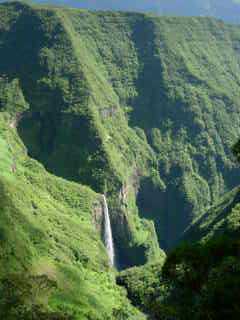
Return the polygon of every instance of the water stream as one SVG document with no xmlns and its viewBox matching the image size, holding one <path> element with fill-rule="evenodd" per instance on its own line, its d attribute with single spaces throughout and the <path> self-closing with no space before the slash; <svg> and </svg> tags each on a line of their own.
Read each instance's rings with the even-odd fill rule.
<svg viewBox="0 0 240 320">
<path fill-rule="evenodd" d="M 103 195 L 103 200 L 104 218 L 104 240 L 108 255 L 109 259 L 109 262 L 111 266 L 114 266 L 114 260 L 115 256 L 114 249 L 114 245 L 113 241 L 111 225 L 108 208 L 107 201 L 105 195 Z"/>
</svg>

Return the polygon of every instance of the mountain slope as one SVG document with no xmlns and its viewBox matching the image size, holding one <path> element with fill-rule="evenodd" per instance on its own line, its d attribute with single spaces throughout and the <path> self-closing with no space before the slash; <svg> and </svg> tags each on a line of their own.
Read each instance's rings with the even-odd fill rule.
<svg viewBox="0 0 240 320">
<path fill-rule="evenodd" d="M 237 71 L 239 67 L 238 42 L 239 28 L 223 26 L 223 24 L 210 19 L 197 19 L 153 18 L 145 15 L 131 14 L 81 13 L 66 11 L 81 41 L 81 45 L 86 47 L 91 64 L 95 66 L 95 79 L 90 79 L 90 83 L 95 82 L 94 92 L 99 85 L 103 91 L 109 84 L 108 94 L 113 91 L 117 95 L 122 110 L 127 111 L 130 126 L 134 128 L 143 142 L 147 141 L 154 152 L 156 164 L 152 165 L 153 176 L 141 178 L 137 201 L 141 216 L 155 221 L 160 244 L 165 248 L 171 247 L 177 240 L 179 235 L 196 215 L 202 212 L 224 192 L 237 184 L 236 174 L 238 170 L 234 162 L 230 149 L 239 134 L 239 117 L 238 92 L 239 80 Z M 109 128 L 111 140 L 114 144 L 118 143 L 114 136 L 117 132 Z M 119 126 L 113 116 L 114 130 Z M 119 128 L 122 136 L 126 130 Z M 158 181 L 157 170 L 162 181 Z M 123 150 L 123 156 L 129 153 Z M 99 90 L 98 105 L 100 100 Z M 143 153 L 139 158 L 143 159 Z"/>
<path fill-rule="evenodd" d="M 106 251 L 101 240 L 102 226 L 102 193 L 106 195 L 109 207 L 118 269 L 146 264 L 150 273 L 153 265 L 162 265 L 165 255 L 159 247 L 169 250 L 179 242 L 187 228 L 226 192 L 238 185 L 239 169 L 230 150 L 240 135 L 240 54 L 240 29 L 209 18 L 180 18 L 154 17 L 144 14 L 104 12 L 90 12 L 82 10 L 31 6 L 15 2 L 0 5 L 0 143 L 2 151 L 0 158 L 0 179 L 1 215 L 0 242 L 1 246 L 0 269 L 14 273 L 30 272 L 36 275 L 44 274 L 57 281 L 57 288 L 48 303 L 48 309 L 73 313 L 79 319 L 145 319 L 143 315 L 130 305 L 123 291 L 115 284 L 113 270 L 109 269 Z M 239 193 L 236 188 L 219 206 L 230 211 L 234 206 Z M 211 225 L 219 210 L 212 209 L 214 214 L 209 215 L 206 226 Z M 144 269 L 139 268 L 139 278 Z"/>
<path fill-rule="evenodd" d="M 1 148 L 0 203 L 1 212 L 0 217 L 1 224 L 0 233 L 1 256 L 0 260 L 1 280 L 13 274 L 26 275 L 29 271 L 30 275 L 39 276 L 44 275 L 57 282 L 57 288 L 51 296 L 47 306 L 53 311 L 59 310 L 74 315 L 74 319 L 118 319 L 117 314 L 121 314 L 130 319 L 145 319 L 142 315 L 132 308 L 126 299 L 124 293 L 115 284 L 113 271 L 109 269 L 106 251 L 101 241 L 98 222 L 93 223 L 96 212 L 101 219 L 101 197 L 90 189 L 75 183 L 69 182 L 51 175 L 37 162 L 29 158 L 26 154 L 26 149 L 19 139 L 15 128 L 11 126 L 12 119 L 7 112 L 0 112 Z"/>
<path fill-rule="evenodd" d="M 2 74 L 7 75 L 11 79 L 18 78 L 25 98 L 28 102 L 29 108 L 22 116 L 18 126 L 18 131 L 27 147 L 30 155 L 43 163 L 49 171 L 59 176 L 89 185 L 97 192 L 108 193 L 108 199 L 113 219 L 121 219 L 122 223 L 115 224 L 118 228 L 122 228 L 117 237 L 115 232 L 115 241 L 119 243 L 119 262 L 132 265 L 146 262 L 148 254 L 152 258 L 160 253 L 155 235 L 153 224 L 139 219 L 134 201 L 134 188 L 131 184 L 128 189 L 128 208 L 124 202 L 124 191 L 119 195 L 130 178 L 136 170 L 134 154 L 137 150 L 142 154 L 140 167 L 147 173 L 147 162 L 153 161 L 153 154 L 146 143 L 142 144 L 135 132 L 128 127 L 122 111 L 118 108 L 114 109 L 117 98 L 104 78 L 96 81 L 92 62 L 89 58 L 84 47 L 75 36 L 73 28 L 65 12 L 60 10 L 36 9 L 16 3 L 17 4 L 2 6 L 2 15 L 7 21 L 3 26 L 1 52 L 2 58 L 0 68 Z M 118 152 L 119 148 L 123 148 L 130 157 L 123 162 Z M 124 134 L 120 135 L 114 128 L 114 123 L 118 123 Z M 100 120 L 104 116 L 109 132 L 104 127 Z M 114 143 L 109 142 L 110 134 L 115 134 Z M 110 122 L 108 116 L 112 112 L 115 118 Z M 17 53 L 12 47 L 20 47 Z M 131 141 L 130 146 L 125 142 L 127 139 Z M 123 223 L 124 219 L 128 219 L 128 223 Z M 104 93 L 109 89 L 109 95 Z M 99 107 L 103 108 L 99 114 Z M 29 38 L 33 39 L 30 44 Z"/>
<path fill-rule="evenodd" d="M 35 0 L 35 2 L 59 5 L 63 5 L 82 8 L 94 10 L 113 10 L 136 11 L 141 11 L 152 12 L 158 14 L 165 15 L 188 16 L 210 16 L 225 20 L 229 22 L 236 23 L 240 22 L 239 16 L 240 10 L 240 5 L 238 0 L 220 0 L 222 1 L 214 0 L 158 0 L 160 1 L 152 0 L 126 1 L 98 0 Z"/>
<path fill-rule="evenodd" d="M 238 184 L 237 177 L 238 170 L 231 153 L 231 147 L 240 134 L 239 127 L 239 100 L 240 70 L 239 59 L 240 31 L 238 27 L 229 26 L 210 18 L 161 18 L 140 14 L 96 12 L 92 13 L 80 10 L 41 7 L 36 8 L 14 3 L 0 6 L 2 15 L 0 49 L 1 54 L 0 73 L 8 76 L 12 82 L 17 77 L 29 107 L 22 115 L 18 125 L 18 131 L 31 156 L 41 162 L 53 174 L 88 185 L 98 192 L 107 194 L 111 215 L 115 243 L 120 267 L 138 265 L 157 257 L 159 253 L 153 222 L 154 221 L 160 246 L 167 249 L 175 245 L 183 232 L 198 215 L 202 213 L 224 193 Z"/>
<path fill-rule="evenodd" d="M 240 198 L 239 187 L 226 194 L 225 194 L 217 204 L 209 209 L 206 213 L 199 217 L 186 231 L 183 237 L 183 240 L 188 241 L 205 241 L 212 238 L 222 234 L 228 234 L 232 236 L 236 235 L 239 231 L 240 207 Z"/>
</svg>

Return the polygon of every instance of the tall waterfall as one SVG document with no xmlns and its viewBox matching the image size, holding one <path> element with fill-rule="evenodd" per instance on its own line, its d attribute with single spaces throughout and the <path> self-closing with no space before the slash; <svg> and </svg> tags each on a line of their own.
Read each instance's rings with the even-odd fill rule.
<svg viewBox="0 0 240 320">
<path fill-rule="evenodd" d="M 104 240 L 107 251 L 109 258 L 109 262 L 111 266 L 114 266 L 114 247 L 112 234 L 110 218 L 109 219 L 109 214 L 107 202 L 105 195 L 103 195 L 104 215 Z"/>
</svg>

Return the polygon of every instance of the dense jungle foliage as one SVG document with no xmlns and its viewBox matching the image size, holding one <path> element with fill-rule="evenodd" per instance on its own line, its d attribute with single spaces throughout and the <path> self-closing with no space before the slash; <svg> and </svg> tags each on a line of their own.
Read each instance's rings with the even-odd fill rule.
<svg viewBox="0 0 240 320">
<path fill-rule="evenodd" d="M 129 298 L 132 302 L 146 313 L 151 315 L 153 319 L 162 320 L 174 319 L 179 320 L 186 320 L 191 319 L 198 320 L 211 319 L 216 320 L 229 318 L 230 319 L 238 319 L 240 315 L 240 310 L 238 302 L 239 296 L 240 272 L 239 251 L 240 245 L 239 238 L 233 238 L 224 236 L 210 240 L 203 244 L 183 245 L 171 252 L 167 258 L 163 268 L 158 264 L 133 268 L 122 272 L 117 279 L 117 283 L 127 288 Z"/>
<path fill-rule="evenodd" d="M 240 232 L 240 208 L 239 187 L 224 195 L 219 203 L 211 208 L 196 221 L 186 232 L 182 240 L 182 244 L 168 254 L 167 258 L 163 265 L 157 263 L 129 269 L 120 273 L 117 278 L 117 283 L 127 289 L 128 297 L 135 305 L 153 318 L 159 320 L 167 320 L 171 319 L 180 320 L 202 320 L 209 319 L 213 320 L 226 319 L 238 319 L 240 315 L 240 309 L 238 305 L 240 278 L 240 265 L 239 256 L 240 242 L 239 238 Z M 240 150 L 239 141 L 233 148 L 235 156 L 239 159 L 238 155 Z"/>
</svg>

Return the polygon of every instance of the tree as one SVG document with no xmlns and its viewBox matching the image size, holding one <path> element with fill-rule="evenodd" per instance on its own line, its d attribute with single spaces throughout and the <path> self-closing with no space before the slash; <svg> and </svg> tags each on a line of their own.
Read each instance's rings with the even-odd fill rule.
<svg viewBox="0 0 240 320">
<path fill-rule="evenodd" d="M 184 320 L 203 320 L 207 319 L 214 320 L 227 319 L 225 318 L 236 319 L 240 318 L 239 298 L 240 294 L 240 266 L 239 259 L 240 241 L 236 238 L 231 238 L 224 236 L 210 240 L 205 243 L 190 245 L 185 245 L 178 248 L 169 255 L 163 269 L 163 277 L 170 285 L 170 294 L 173 299 L 169 299 L 169 305 L 177 311 L 177 319 Z"/>
</svg>

